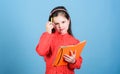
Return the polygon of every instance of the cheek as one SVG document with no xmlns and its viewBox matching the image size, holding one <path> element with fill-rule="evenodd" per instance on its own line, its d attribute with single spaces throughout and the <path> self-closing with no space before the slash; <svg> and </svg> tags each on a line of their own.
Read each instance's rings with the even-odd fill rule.
<svg viewBox="0 0 120 74">
<path fill-rule="evenodd" d="M 65 26 L 66 29 L 70 28 L 69 27 L 69 24 Z"/>
<path fill-rule="evenodd" d="M 55 28 L 56 29 L 58 30 L 59 28 L 60 27 L 56 25 Z"/>
</svg>

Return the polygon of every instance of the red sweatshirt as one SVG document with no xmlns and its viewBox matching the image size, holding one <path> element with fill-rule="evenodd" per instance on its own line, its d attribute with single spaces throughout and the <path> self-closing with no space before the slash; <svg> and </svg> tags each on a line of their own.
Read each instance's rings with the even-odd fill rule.
<svg viewBox="0 0 120 74">
<path fill-rule="evenodd" d="M 56 54 L 58 50 L 58 49 L 60 46 L 71 45 L 79 43 L 79 41 L 72 36 L 67 33 L 67 34 L 62 35 L 57 32 L 52 34 L 50 34 L 46 32 L 45 33 L 44 32 L 40 38 L 40 40 L 36 48 L 37 53 L 41 56 L 43 56 L 46 63 L 46 74 L 74 74 L 74 69 L 77 68 L 79 69 L 82 63 L 82 59 L 80 55 L 80 58 L 75 60 L 77 61 L 73 64 L 70 64 L 70 63 L 66 66 L 58 66 L 56 67 L 52 66 L 52 64 L 54 60 L 55 56 L 56 58 Z"/>
</svg>

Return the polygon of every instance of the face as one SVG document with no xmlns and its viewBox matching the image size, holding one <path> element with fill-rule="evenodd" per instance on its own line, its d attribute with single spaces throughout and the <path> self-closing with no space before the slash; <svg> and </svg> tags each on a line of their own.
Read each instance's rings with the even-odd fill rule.
<svg viewBox="0 0 120 74">
<path fill-rule="evenodd" d="M 53 21 L 55 25 L 55 28 L 59 33 L 63 35 L 64 34 L 69 33 L 67 32 L 68 30 L 70 21 L 65 17 L 63 16 L 65 15 L 59 15 L 55 17 L 54 16 Z"/>
</svg>

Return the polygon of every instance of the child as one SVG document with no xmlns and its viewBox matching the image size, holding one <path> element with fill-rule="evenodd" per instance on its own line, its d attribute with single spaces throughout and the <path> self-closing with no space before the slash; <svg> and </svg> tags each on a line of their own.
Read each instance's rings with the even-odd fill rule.
<svg viewBox="0 0 120 74">
<path fill-rule="evenodd" d="M 65 53 L 63 57 L 66 62 L 68 62 L 68 65 L 60 66 L 53 66 L 52 64 L 56 56 L 56 54 L 60 46 L 64 46 L 71 45 L 79 43 L 79 40 L 75 39 L 72 34 L 71 25 L 71 20 L 69 15 L 65 7 L 61 6 L 57 6 L 59 7 L 55 7 L 51 12 L 49 18 L 49 20 L 46 25 L 46 32 L 44 32 L 40 38 L 40 40 L 36 48 L 37 53 L 41 56 L 43 56 L 46 63 L 46 74 L 74 74 L 74 69 L 79 69 L 82 63 L 82 59 L 80 55 L 79 59 L 75 59 L 75 57 L 76 53 L 71 51 L 70 50 L 71 55 L 70 56 L 66 54 Z"/>
</svg>

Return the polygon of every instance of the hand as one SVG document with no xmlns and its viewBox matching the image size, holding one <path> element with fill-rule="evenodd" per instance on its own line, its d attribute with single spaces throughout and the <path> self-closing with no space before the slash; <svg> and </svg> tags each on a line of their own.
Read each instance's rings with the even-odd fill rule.
<svg viewBox="0 0 120 74">
<path fill-rule="evenodd" d="M 75 52 L 71 51 L 70 50 L 71 55 L 72 56 L 70 56 L 66 54 L 64 56 L 64 60 L 69 63 L 75 63 L 76 59 L 75 58 L 76 54 L 76 50 Z"/>
<path fill-rule="evenodd" d="M 46 30 L 50 35 L 52 32 L 52 30 L 54 27 L 52 22 L 47 22 L 46 26 Z"/>
</svg>

